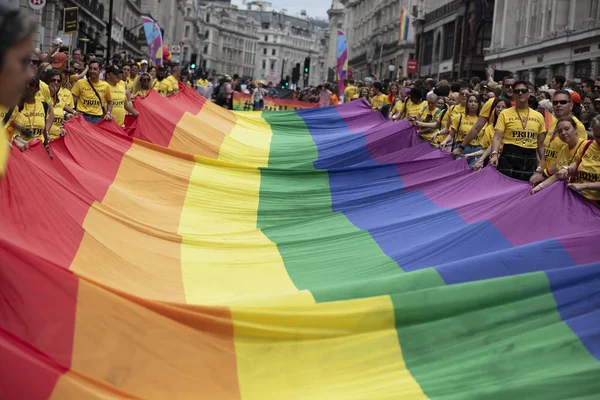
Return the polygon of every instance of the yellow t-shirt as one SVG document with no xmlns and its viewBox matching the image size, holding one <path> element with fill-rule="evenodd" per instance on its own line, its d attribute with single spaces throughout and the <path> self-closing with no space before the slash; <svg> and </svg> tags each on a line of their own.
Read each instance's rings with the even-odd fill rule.
<svg viewBox="0 0 600 400">
<path fill-rule="evenodd" d="M 60 90 L 56 100 L 56 102 L 54 98 L 51 103 L 53 108 L 54 114 L 54 119 L 53 123 L 49 132 L 50 139 L 53 140 L 60 137 L 60 131 L 63 125 L 64 115 L 64 109 L 65 103 L 60 96 Z"/>
<path fill-rule="evenodd" d="M 8 134 L 6 131 L 4 124 L 0 124 L 0 179 L 4 176 L 8 159 L 10 152 L 10 148 Z M 4 121 L 3 120 L 8 110 L 6 107 L 0 106 L 0 121 Z M 15 114 L 16 110 L 14 110 L 12 115 L 8 123 L 15 118 Z"/>
<path fill-rule="evenodd" d="M 425 106 L 421 111 L 419 117 L 421 122 L 429 123 L 430 122 L 436 122 L 441 114 L 441 110 L 436 107 L 432 110 L 429 110 L 428 106 Z M 431 129 L 430 128 L 431 132 L 425 134 L 421 133 L 420 136 L 422 139 L 429 141 L 432 135 L 436 131 Z"/>
<path fill-rule="evenodd" d="M 394 105 L 394 106 L 391 111 L 390 115 L 393 115 L 400 114 L 401 117 L 404 113 L 405 106 L 405 102 L 398 100 Z"/>
<path fill-rule="evenodd" d="M 544 159 L 543 168 L 549 168 L 555 165 L 563 152 L 565 148 L 568 149 L 568 145 L 563 142 L 557 135 L 553 138 L 551 133 L 548 132 L 545 139 L 544 144 Z M 553 133 L 554 128 L 550 129 Z"/>
<path fill-rule="evenodd" d="M 455 113 L 452 118 L 451 128 L 456 132 L 455 139 L 458 143 L 461 143 L 473 127 L 473 126 L 477 121 L 479 117 L 477 116 L 471 116 L 467 114 L 461 113 Z M 482 129 L 474 139 L 470 142 L 470 146 L 479 146 L 481 137 Z"/>
<path fill-rule="evenodd" d="M 561 150 L 561 152 L 556 163 L 556 168 L 557 170 L 564 166 L 570 165 L 578 160 L 577 155 L 587 142 L 587 140 L 579 139 L 578 142 L 573 149 L 569 149 L 568 145 L 561 141 L 565 146 Z"/>
<path fill-rule="evenodd" d="M 420 116 L 424 107 L 427 107 L 428 103 L 425 101 L 418 103 L 413 103 L 409 98 L 406 103 L 404 108 L 405 112 L 405 118 L 409 118 L 411 116 Z"/>
<path fill-rule="evenodd" d="M 379 94 L 381 95 L 377 95 L 372 98 L 371 99 L 371 105 L 373 110 L 381 110 L 381 108 L 385 105 L 389 104 L 387 99 L 387 95 L 383 94 Z"/>
<path fill-rule="evenodd" d="M 143 89 L 141 89 L 131 95 L 134 96 L 139 96 L 146 97 L 151 89 L 145 90 Z"/>
<path fill-rule="evenodd" d="M 499 116 L 495 128 L 503 132 L 503 136 L 502 143 L 505 145 L 509 144 L 528 149 L 537 149 L 537 144 L 538 136 L 545 133 L 546 130 L 543 116 L 538 112 L 528 108 L 527 110 L 523 109 L 518 112 L 516 107 L 511 107 L 503 111 Z M 524 129 L 523 122 L 527 122 Z"/>
<path fill-rule="evenodd" d="M 40 85 L 39 90 L 36 94 L 36 98 L 43 102 L 45 102 L 49 105 L 51 98 L 50 91 L 48 85 L 44 82 L 40 80 Z"/>
<path fill-rule="evenodd" d="M 58 95 L 62 102 L 66 105 L 74 109 L 74 103 L 73 96 L 70 90 L 69 90 L 65 88 L 60 88 Z"/>
<path fill-rule="evenodd" d="M 350 85 L 344 90 L 344 97 L 345 101 L 349 101 L 349 100 L 354 98 L 354 96 L 358 94 L 358 89 L 356 86 Z"/>
<path fill-rule="evenodd" d="M 584 153 L 586 154 L 583 154 L 586 144 L 579 147 L 575 161 L 578 161 L 581 157 L 581 162 L 577 170 L 577 175 L 575 179 L 575 183 L 591 183 L 600 182 L 600 146 L 595 140 Z M 588 199 L 596 201 L 600 201 L 600 191 L 583 190 L 582 194 Z"/>
<path fill-rule="evenodd" d="M 171 82 L 166 79 L 161 80 L 163 81 L 156 80 L 154 87 L 155 90 L 164 97 L 165 97 L 169 94 L 167 93 L 173 92 L 173 88 L 172 87 Z"/>
<path fill-rule="evenodd" d="M 200 78 L 202 79 L 198 79 L 196 85 L 199 86 L 207 87 L 208 85 L 208 81 L 204 79 Z"/>
<path fill-rule="evenodd" d="M 102 106 L 106 106 L 107 102 L 112 100 L 112 97 L 108 83 L 104 81 L 99 81 L 93 85 L 102 101 L 101 104 L 90 85 L 91 81 L 84 79 L 78 81 L 72 89 L 72 95 L 78 97 L 77 106 L 77 111 L 87 114 L 97 116 L 102 116 L 103 114 Z"/>
<path fill-rule="evenodd" d="M 137 81 L 139 77 L 139 75 L 138 75 L 133 78 L 130 77 L 132 76 L 128 76 L 126 80 L 127 80 L 127 86 L 130 90 L 131 91 L 133 90 L 134 86 Z"/>
<path fill-rule="evenodd" d="M 17 123 L 23 127 L 31 130 L 31 137 L 25 137 L 22 133 L 21 136 L 25 141 L 31 141 L 37 138 L 44 141 L 43 132 L 45 125 L 46 112 L 44 108 L 43 102 L 36 98 L 34 104 L 24 103 L 23 109 L 17 114 L 16 119 Z"/>
<path fill-rule="evenodd" d="M 494 136 L 495 134 L 495 130 L 494 126 L 486 123 L 486 124 L 482 130 L 483 134 L 480 134 L 480 144 L 482 148 L 486 149 L 492 145 Z M 503 152 L 502 151 L 503 145 L 501 142 L 499 149 L 499 153 Z"/>
<path fill-rule="evenodd" d="M 116 123 L 123 127 L 124 127 L 124 123 L 126 112 L 124 107 L 126 99 L 126 90 L 124 81 L 119 81 L 115 86 L 109 85 L 113 101 L 112 114 L 114 118 Z"/>
<path fill-rule="evenodd" d="M 179 91 L 179 87 L 178 80 L 173 76 L 171 75 L 166 78 L 165 79 L 169 81 L 172 87 L 172 92 L 174 93 L 178 93 Z"/>
<path fill-rule="evenodd" d="M 484 117 L 488 119 L 488 124 L 493 125 L 494 123 L 495 110 L 492 109 L 495 98 L 490 98 L 492 99 L 487 100 L 482 107 L 479 114 L 480 117 Z"/>
</svg>

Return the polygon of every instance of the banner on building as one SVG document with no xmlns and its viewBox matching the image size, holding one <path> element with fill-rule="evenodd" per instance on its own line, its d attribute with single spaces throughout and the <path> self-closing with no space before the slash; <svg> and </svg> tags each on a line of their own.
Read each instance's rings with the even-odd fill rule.
<svg viewBox="0 0 600 400">
<path fill-rule="evenodd" d="M 336 76 L 338 84 L 339 91 L 340 95 L 344 93 L 345 87 L 343 81 L 347 79 L 348 63 L 348 49 L 346 37 L 342 30 L 338 30 L 337 43 L 337 72 Z"/>
<path fill-rule="evenodd" d="M 142 17 L 143 26 L 146 37 L 146 41 L 148 46 L 148 55 L 153 62 L 158 66 L 162 65 L 163 57 L 163 39 L 162 34 L 160 28 L 156 22 L 152 19 L 148 17 Z"/>
<path fill-rule="evenodd" d="M 401 13 L 400 20 L 399 37 L 399 41 L 407 41 L 408 39 L 409 30 L 410 26 L 410 19 L 408 11 L 403 7 Z"/>
<path fill-rule="evenodd" d="M 264 101 L 265 105 L 263 111 L 279 111 L 294 110 L 312 108 L 316 108 L 319 104 L 302 101 L 267 97 L 264 97 Z M 237 111 L 253 111 L 254 108 L 251 95 L 237 92 L 234 92 L 233 97 L 233 109 Z"/>
</svg>

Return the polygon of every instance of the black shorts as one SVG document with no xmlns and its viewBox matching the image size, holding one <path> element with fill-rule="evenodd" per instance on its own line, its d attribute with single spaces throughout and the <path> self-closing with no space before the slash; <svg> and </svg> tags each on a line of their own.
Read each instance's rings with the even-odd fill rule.
<svg viewBox="0 0 600 400">
<path fill-rule="evenodd" d="M 512 178 L 524 181 L 529 181 L 536 169 L 538 164 L 537 155 L 537 149 L 528 149 L 513 145 L 507 144 L 504 146 L 498 162 L 498 170 L 503 174 Z"/>
</svg>

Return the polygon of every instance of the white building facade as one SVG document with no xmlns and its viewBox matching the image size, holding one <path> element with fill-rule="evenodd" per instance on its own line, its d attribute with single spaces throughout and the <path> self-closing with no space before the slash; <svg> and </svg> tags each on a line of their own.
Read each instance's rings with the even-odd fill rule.
<svg viewBox="0 0 600 400">
<path fill-rule="evenodd" d="M 600 75 L 600 0 L 496 0 L 494 6 L 494 21 L 491 45 L 485 56 L 486 62 L 502 74 L 513 73 L 522 79 L 526 79 L 539 85 L 549 83 L 553 75 L 563 75 L 570 79 L 594 78 Z"/>
<path fill-rule="evenodd" d="M 325 53 L 323 49 L 325 42 L 325 33 L 327 29 L 327 21 L 315 21 L 307 17 L 305 13 L 300 15 L 290 15 L 284 10 L 274 10 L 269 2 L 255 1 L 249 3 L 246 10 L 240 10 L 240 13 L 258 22 L 258 44 L 256 53 L 255 78 L 260 79 L 271 77 L 278 81 L 284 79 L 289 76 L 291 81 L 293 68 L 299 63 L 302 70 L 304 66 L 305 58 L 310 57 L 311 61 L 309 80 L 309 85 L 314 86 L 324 82 L 326 78 L 325 63 Z M 303 83 L 302 77 L 298 83 L 301 88 Z"/>
<path fill-rule="evenodd" d="M 199 65 L 207 75 L 227 74 L 232 75 L 236 74 L 247 77 L 256 77 L 256 63 L 258 51 L 258 23 L 250 17 L 239 12 L 238 8 L 225 3 L 207 3 L 199 6 L 198 18 L 202 30 L 201 34 L 203 38 L 202 48 L 199 55 Z"/>
</svg>

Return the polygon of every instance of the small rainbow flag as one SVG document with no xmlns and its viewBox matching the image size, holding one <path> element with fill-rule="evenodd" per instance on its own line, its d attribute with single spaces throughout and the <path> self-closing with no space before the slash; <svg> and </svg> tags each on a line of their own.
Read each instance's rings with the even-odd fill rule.
<svg viewBox="0 0 600 400">
<path fill-rule="evenodd" d="M 408 40 L 408 36 L 410 24 L 410 18 L 408 12 L 403 6 L 400 18 L 399 39 L 401 41 L 406 41 Z"/>
</svg>

